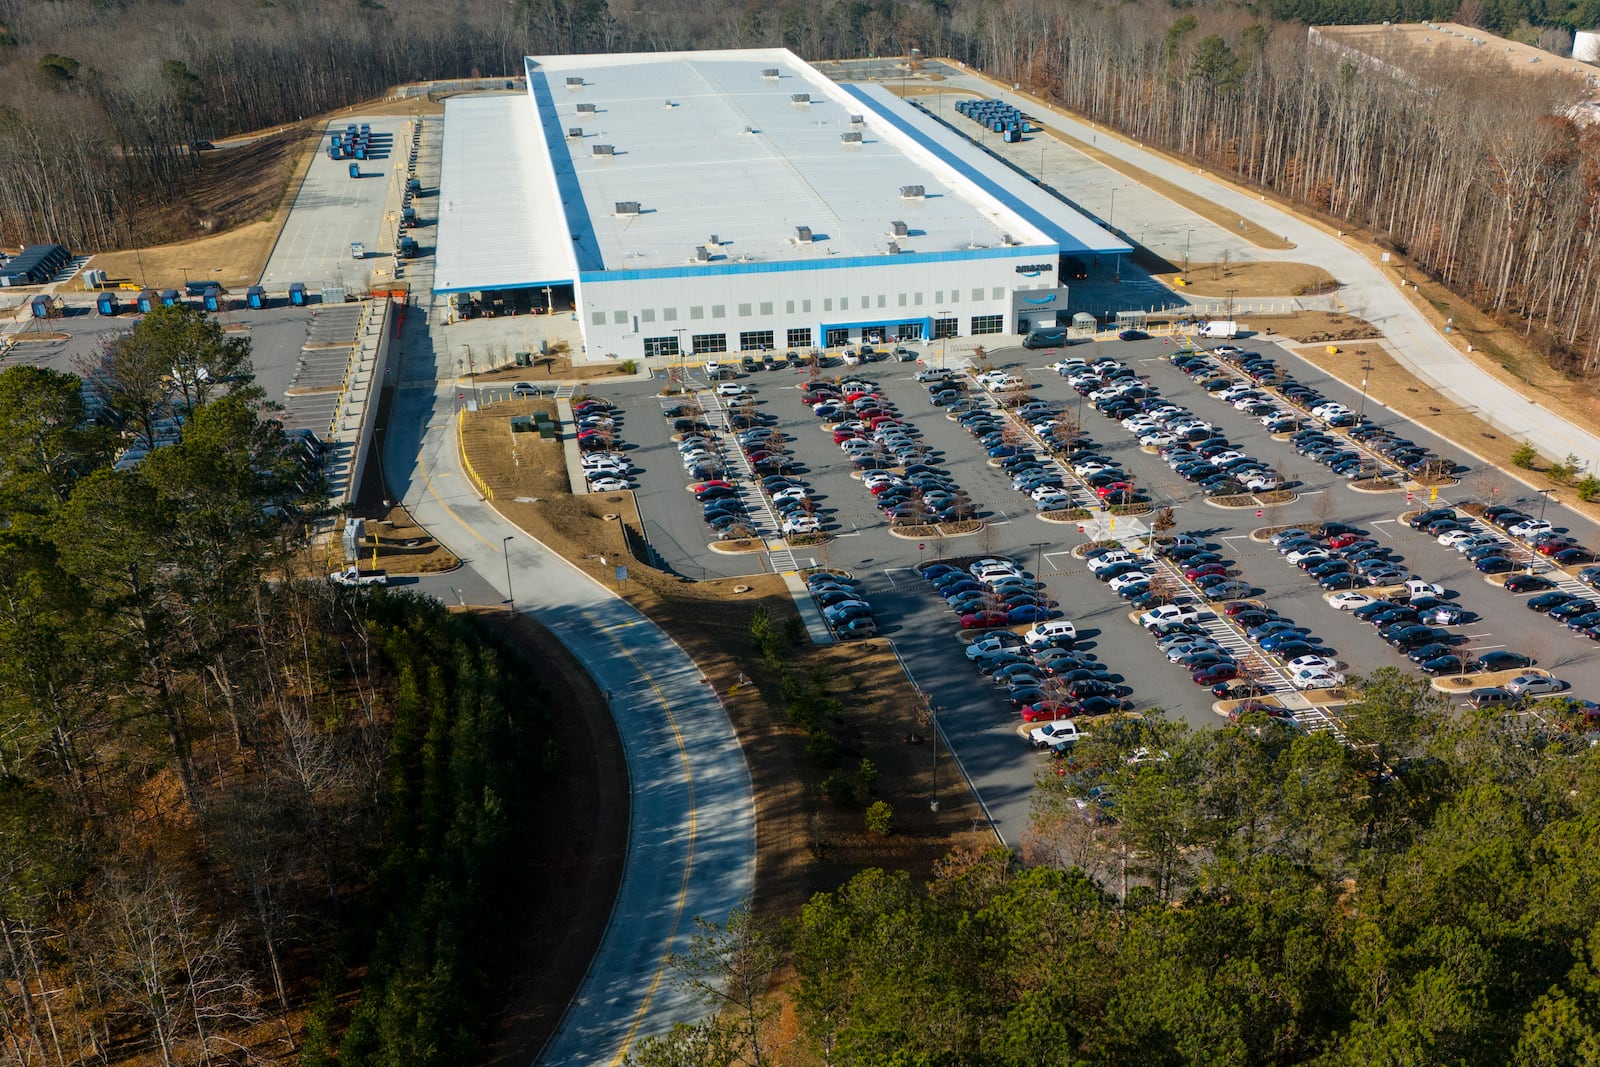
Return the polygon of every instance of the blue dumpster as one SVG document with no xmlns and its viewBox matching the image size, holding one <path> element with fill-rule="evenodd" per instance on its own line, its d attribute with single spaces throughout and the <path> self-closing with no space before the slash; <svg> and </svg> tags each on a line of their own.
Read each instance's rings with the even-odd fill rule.
<svg viewBox="0 0 1600 1067">
<path fill-rule="evenodd" d="M 45 319 L 51 316 L 52 310 L 50 299 L 42 294 L 32 298 L 30 302 L 31 311 L 33 318 Z"/>
<path fill-rule="evenodd" d="M 351 162 L 348 169 L 349 176 L 352 178 L 359 178 L 361 175 L 359 163 Z"/>
<path fill-rule="evenodd" d="M 103 316 L 116 316 L 120 310 L 120 305 L 115 293 L 109 292 L 102 292 L 97 297 L 96 304 L 98 313 Z"/>
<path fill-rule="evenodd" d="M 180 302 L 180 295 L 176 289 L 168 289 L 161 292 L 160 299 L 162 306 L 167 307 L 177 306 Z"/>
<path fill-rule="evenodd" d="M 265 308 L 265 291 L 261 285 L 252 286 L 247 290 L 246 299 L 247 305 L 250 309 L 259 310 Z"/>
<path fill-rule="evenodd" d="M 289 290 L 289 300 L 291 305 L 296 307 L 305 306 L 307 302 L 306 289 L 303 283 L 295 282 L 290 285 Z"/>
<path fill-rule="evenodd" d="M 206 289 L 202 295 L 203 307 L 208 312 L 218 312 L 223 310 L 223 300 L 220 288 L 214 286 Z"/>
<path fill-rule="evenodd" d="M 158 296 L 156 292 L 152 290 L 143 290 L 139 294 L 136 300 L 136 304 L 137 308 L 140 313 L 148 313 L 158 306 Z"/>
</svg>

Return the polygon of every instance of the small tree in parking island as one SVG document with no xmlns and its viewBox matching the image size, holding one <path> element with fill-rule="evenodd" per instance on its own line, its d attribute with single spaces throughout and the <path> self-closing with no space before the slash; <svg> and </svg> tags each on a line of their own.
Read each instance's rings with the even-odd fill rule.
<svg viewBox="0 0 1600 1067">
<path fill-rule="evenodd" d="M 1593 474 L 1589 474 L 1579 481 L 1575 488 L 1579 499 L 1585 502 L 1592 502 L 1600 497 L 1600 479 Z"/>
<path fill-rule="evenodd" d="M 1531 469 L 1537 457 L 1537 451 L 1530 443 L 1524 442 L 1515 449 L 1510 458 L 1513 465 L 1519 468 L 1526 469 Z"/>
</svg>

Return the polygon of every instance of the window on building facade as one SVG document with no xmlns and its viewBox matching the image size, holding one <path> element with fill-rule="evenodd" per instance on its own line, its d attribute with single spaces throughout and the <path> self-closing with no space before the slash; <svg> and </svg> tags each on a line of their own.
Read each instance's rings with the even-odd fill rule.
<svg viewBox="0 0 1600 1067">
<path fill-rule="evenodd" d="M 674 356 L 679 353 L 678 338 L 676 334 L 659 337 L 650 337 L 644 338 L 644 353 L 646 357 L 667 356 Z"/>
<path fill-rule="evenodd" d="M 807 348 L 812 345 L 812 328 L 806 328 L 791 328 L 787 330 L 787 347 L 792 349 Z"/>
<path fill-rule="evenodd" d="M 713 334 L 692 335 L 692 349 L 695 354 L 718 353 L 727 352 L 727 337 L 725 333 L 717 333 Z"/>
<path fill-rule="evenodd" d="M 831 328 L 826 331 L 825 338 L 825 347 L 832 348 L 842 347 L 849 344 L 849 330 L 845 328 Z"/>
<path fill-rule="evenodd" d="M 940 339 L 958 336 L 958 328 L 959 320 L 955 318 L 942 318 L 933 320 L 933 338 Z"/>
<path fill-rule="evenodd" d="M 770 330 L 763 331 L 746 331 L 740 333 L 740 350 L 763 350 L 773 348 L 774 332 Z"/>
<path fill-rule="evenodd" d="M 975 335 L 982 334 L 995 334 L 1003 332 L 1004 324 L 1004 315 L 984 315 L 982 316 L 974 316 L 972 320 L 971 333 Z"/>
</svg>

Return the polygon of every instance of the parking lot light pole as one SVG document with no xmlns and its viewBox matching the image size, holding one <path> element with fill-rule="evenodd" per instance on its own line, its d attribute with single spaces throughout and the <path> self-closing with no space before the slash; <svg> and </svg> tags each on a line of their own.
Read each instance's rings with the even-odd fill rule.
<svg viewBox="0 0 1600 1067">
<path fill-rule="evenodd" d="M 939 749 L 939 729 L 937 719 L 937 712 L 941 709 L 929 704 L 929 718 L 933 744 L 932 783 L 932 789 L 929 804 L 930 812 L 936 814 L 939 810 L 939 802 L 937 788 L 937 776 Z"/>
<path fill-rule="evenodd" d="M 1361 366 L 1363 372 L 1361 401 L 1358 407 L 1357 418 L 1357 422 L 1359 423 L 1364 414 L 1364 406 L 1367 395 L 1370 371 L 1374 368 L 1370 360 L 1364 360 Z"/>
<path fill-rule="evenodd" d="M 509 555 L 509 544 L 513 539 L 513 535 L 505 535 L 502 540 L 502 550 L 505 557 L 507 579 L 509 613 L 514 616 L 516 613 Z"/>
</svg>

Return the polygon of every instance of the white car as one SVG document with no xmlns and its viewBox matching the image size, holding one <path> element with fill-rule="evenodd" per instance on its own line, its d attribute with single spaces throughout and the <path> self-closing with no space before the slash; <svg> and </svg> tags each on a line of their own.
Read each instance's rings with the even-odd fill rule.
<svg viewBox="0 0 1600 1067">
<path fill-rule="evenodd" d="M 1455 547 L 1461 543 L 1479 536 L 1476 532 L 1470 529 L 1449 530 L 1438 536 L 1437 541 L 1440 545 L 1447 547 Z"/>
<path fill-rule="evenodd" d="M 1360 592 L 1350 590 L 1332 594 L 1327 601 L 1338 610 L 1351 610 L 1369 603 L 1373 603 L 1377 599 Z"/>
<path fill-rule="evenodd" d="M 813 516 L 805 515 L 798 515 L 793 517 L 785 519 L 782 524 L 782 533 L 787 534 L 803 534 L 821 532 L 821 522 Z"/>
<path fill-rule="evenodd" d="M 1022 634 L 1023 642 L 1030 644 L 1058 637 L 1076 637 L 1076 631 L 1075 624 L 1069 620 L 1061 619 L 1039 621 Z"/>
<path fill-rule="evenodd" d="M 1245 488 L 1252 492 L 1267 492 L 1275 490 L 1282 486 L 1282 481 L 1272 474 L 1256 474 L 1245 479 L 1244 484 Z"/>
<path fill-rule="evenodd" d="M 793 486 L 773 493 L 771 498 L 775 502 L 781 502 L 790 500 L 801 501 L 808 499 L 808 493 L 805 487 Z"/>
<path fill-rule="evenodd" d="M 1079 359 L 1063 359 L 1049 365 L 1050 369 L 1065 377 L 1070 375 L 1082 373 L 1086 369 L 1086 365 Z"/>
<path fill-rule="evenodd" d="M 626 490 L 631 488 L 629 483 L 621 479 L 613 477 L 592 478 L 589 482 L 589 489 L 594 492 L 613 492 Z"/>
<path fill-rule="evenodd" d="M 716 390 L 716 394 L 720 397 L 733 397 L 746 395 L 747 391 L 745 387 L 741 384 L 736 382 L 726 382 L 718 384 Z"/>
<path fill-rule="evenodd" d="M 1298 565 L 1305 561 L 1316 560 L 1322 561 L 1330 558 L 1322 548 L 1308 547 L 1289 552 L 1285 557 L 1289 563 Z"/>
<path fill-rule="evenodd" d="M 1508 528 L 1507 532 L 1513 536 L 1526 540 L 1530 540 L 1537 534 L 1554 530 L 1549 522 L 1539 519 L 1529 519 Z"/>
<path fill-rule="evenodd" d="M 1136 558 L 1132 553 L 1125 550 L 1114 550 L 1090 561 L 1088 565 L 1091 572 L 1096 574 L 1104 572 L 1121 563 L 1136 562 Z"/>
<path fill-rule="evenodd" d="M 1289 661 L 1285 666 L 1292 672 L 1322 671 L 1328 673 L 1337 673 L 1338 662 L 1330 657 L 1308 654 Z"/>
<path fill-rule="evenodd" d="M 1135 585 L 1150 582 L 1150 576 L 1142 571 L 1132 571 L 1112 579 L 1107 585 L 1112 591 L 1118 593 Z"/>
<path fill-rule="evenodd" d="M 1342 674 L 1320 669 L 1311 669 L 1296 672 L 1290 676 L 1290 680 L 1294 687 L 1301 690 L 1312 690 L 1334 688 L 1344 684 L 1345 679 Z"/>
<path fill-rule="evenodd" d="M 1140 626 L 1148 627 L 1195 621 L 1200 617 L 1200 611 L 1196 606 L 1170 604 L 1156 607 L 1142 614 L 1139 618 Z"/>
<path fill-rule="evenodd" d="M 1159 448 L 1165 447 L 1176 443 L 1176 437 L 1170 433 L 1162 432 L 1153 432 L 1142 435 L 1139 439 L 1140 446 Z"/>
<path fill-rule="evenodd" d="M 1052 747 L 1057 745 L 1075 743 L 1082 734 L 1071 720 L 1056 720 L 1030 730 L 1029 737 L 1035 747 Z"/>
<path fill-rule="evenodd" d="M 952 372 L 943 368 L 923 368 L 915 372 L 913 376 L 916 381 L 925 383 L 944 380 L 952 377 Z"/>
</svg>

